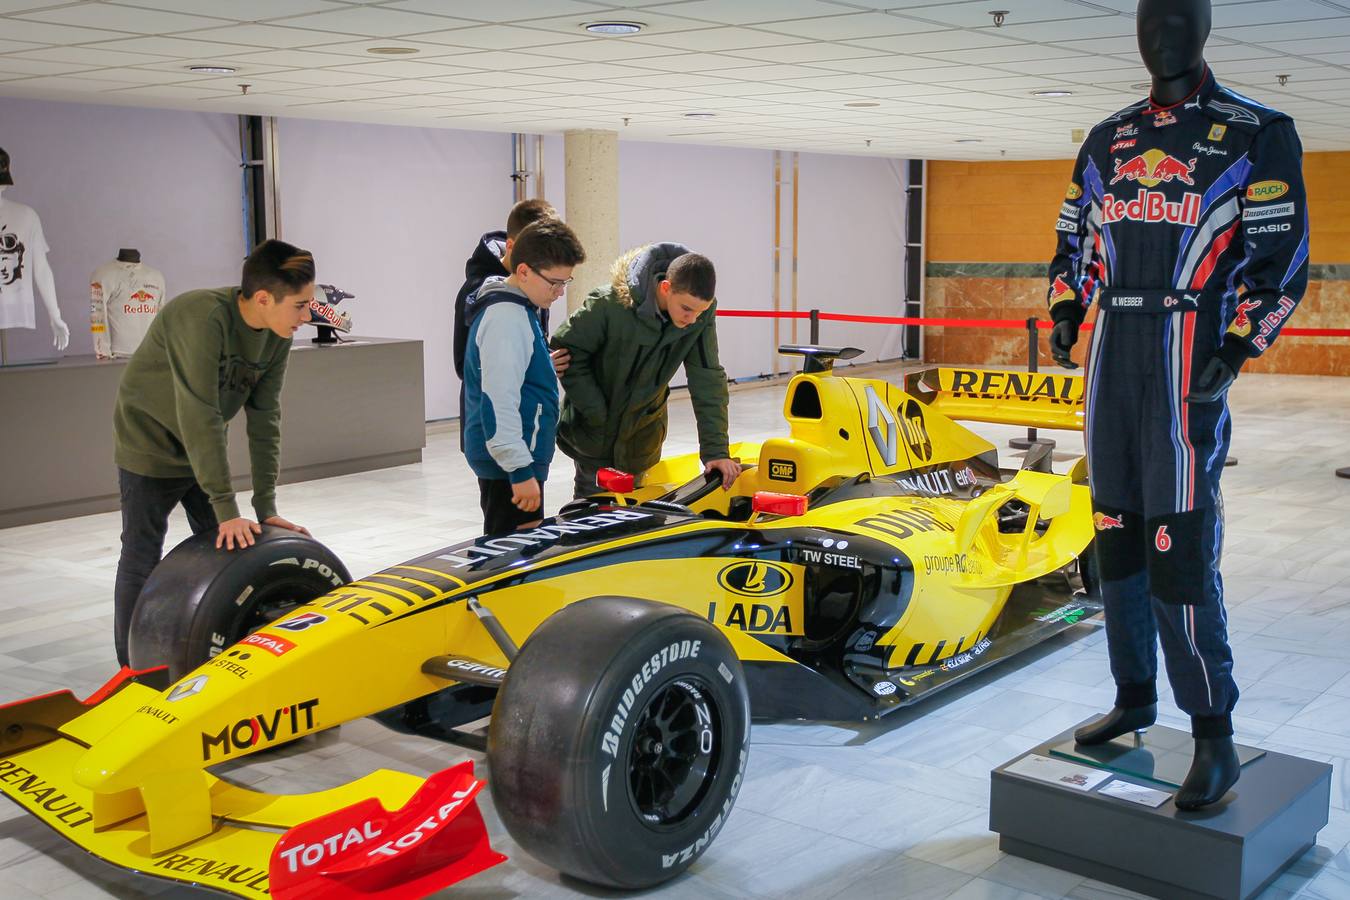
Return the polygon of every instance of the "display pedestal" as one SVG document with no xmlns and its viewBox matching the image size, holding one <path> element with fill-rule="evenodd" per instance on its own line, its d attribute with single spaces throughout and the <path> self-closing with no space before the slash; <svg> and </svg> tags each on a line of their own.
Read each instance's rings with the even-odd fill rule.
<svg viewBox="0 0 1350 900">
<path fill-rule="evenodd" d="M 1311 846 L 1328 819 L 1331 765 L 1239 745 L 1242 779 L 1218 804 L 1193 812 L 1177 811 L 1170 796 L 1189 764 L 1190 734 L 1155 725 L 1137 746 L 1131 736 L 1097 749 L 1074 747 L 1071 729 L 993 770 L 991 780 L 990 829 L 1000 834 L 1001 851 L 1153 896 L 1179 900 L 1245 900 L 1258 893 Z M 1129 792 L 1135 801 L 1120 798 Z"/>
</svg>

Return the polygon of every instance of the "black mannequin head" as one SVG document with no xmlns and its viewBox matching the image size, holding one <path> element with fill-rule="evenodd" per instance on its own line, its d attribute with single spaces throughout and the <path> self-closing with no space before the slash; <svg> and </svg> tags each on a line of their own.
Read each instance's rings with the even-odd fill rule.
<svg viewBox="0 0 1350 900">
<path fill-rule="evenodd" d="M 1137 36 L 1141 57 L 1152 78 L 1152 98 L 1155 104 L 1165 106 L 1180 102 L 1198 86 L 1205 74 L 1203 51 L 1211 26 L 1211 0 L 1140 0 L 1137 10 Z"/>
<path fill-rule="evenodd" d="M 139 263 L 141 260 L 140 252 L 135 249 L 123 248 L 119 250 L 117 261 L 132 263 Z"/>
</svg>

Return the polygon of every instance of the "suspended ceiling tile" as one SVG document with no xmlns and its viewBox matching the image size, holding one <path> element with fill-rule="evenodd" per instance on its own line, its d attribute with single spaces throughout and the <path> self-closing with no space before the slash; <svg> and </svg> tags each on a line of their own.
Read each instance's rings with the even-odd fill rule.
<svg viewBox="0 0 1350 900">
<path fill-rule="evenodd" d="M 571 83 L 563 83 L 547 76 L 547 72 L 512 72 L 508 71 L 496 72 L 473 71 L 451 76 L 439 77 L 436 80 L 442 83 L 470 87 L 484 86 L 529 87 L 534 90 L 542 89 L 544 85 L 553 85 L 556 89 L 570 91 L 578 89 Z M 621 86 L 615 90 L 622 90 Z"/>
<path fill-rule="evenodd" d="M 129 0 L 128 5 L 152 9 L 229 19 L 238 22 L 251 22 L 300 15 L 333 8 L 334 4 L 328 0 L 229 0 L 225 3 L 220 0 Z"/>
<path fill-rule="evenodd" d="M 945 53 L 951 51 L 967 52 L 979 49 L 993 47 L 1020 46 L 1020 42 L 1015 42 L 989 34 L 949 30 L 907 35 L 895 35 L 852 40 L 853 44 L 899 54 L 924 53 Z"/>
<path fill-rule="evenodd" d="M 21 18 L 25 20 L 86 28 L 125 32 L 155 34 L 176 32 L 228 23 L 229 18 L 187 15 L 163 10 L 149 10 L 103 3 L 83 3 L 23 14 Z"/>
<path fill-rule="evenodd" d="M 279 73 L 274 77 L 283 78 L 289 82 L 302 85 L 306 84 L 336 86 L 368 83 L 379 80 L 380 76 L 369 74 L 363 74 L 357 70 L 345 71 L 334 69 L 292 69 Z"/>
<path fill-rule="evenodd" d="M 108 30 L 77 27 L 12 18 L 2 18 L 0 22 L 0 35 L 7 40 L 19 41 L 43 44 L 64 45 L 84 43 L 126 37 L 126 34 Z"/>
<path fill-rule="evenodd" d="M 401 59 L 383 59 L 372 55 L 369 62 L 358 63 L 353 62 L 338 66 L 328 67 L 332 70 L 362 76 L 368 79 L 381 78 L 431 78 L 463 74 L 474 71 L 472 68 L 448 63 L 425 62 Z"/>
<path fill-rule="evenodd" d="M 631 61 L 636 63 L 668 57 L 688 54 L 679 48 L 654 46 L 650 44 L 636 44 L 620 41 L 609 41 L 583 38 L 579 40 L 560 40 L 557 35 L 546 34 L 543 49 L 553 58 L 572 60 L 602 62 Z"/>
<path fill-rule="evenodd" d="M 340 8 L 283 20 L 277 23 L 288 27 L 375 37 L 389 37 L 433 32 L 476 24 L 469 20 L 447 16 L 435 16 L 380 7 L 355 6 Z M 455 8 L 448 4 L 446 10 Z"/>
<path fill-rule="evenodd" d="M 817 0 L 737 0 L 731 4 L 723 0 L 692 0 L 692 2 L 680 2 L 652 6 L 646 8 L 690 18 L 722 24 L 747 25 L 782 20 L 836 15 L 853 12 L 849 7 Z"/>
<path fill-rule="evenodd" d="M 693 51 L 717 52 L 769 46 L 786 45 L 803 42 L 803 38 L 753 29 L 733 27 L 705 27 L 699 30 L 689 30 L 647 38 L 637 37 L 632 41 L 657 46 L 666 46 Z"/>
<path fill-rule="evenodd" d="M 736 77 L 733 70 L 748 68 L 760 65 L 760 61 L 721 54 L 703 53 L 679 53 L 671 55 L 633 61 L 633 64 L 639 64 L 645 69 L 673 73 L 717 73 L 726 72 L 729 77 Z"/>
<path fill-rule="evenodd" d="M 547 47 L 558 42 L 556 33 L 531 28 L 509 25 L 481 25 L 466 22 L 463 26 L 430 30 L 417 34 L 417 39 L 424 42 L 481 50 L 510 50 L 524 48 Z"/>
<path fill-rule="evenodd" d="M 1247 2 L 1229 5 L 1215 10 L 1213 14 L 1213 27 L 1224 29 L 1225 34 L 1230 27 L 1249 26 L 1282 25 L 1304 21 L 1309 21 L 1332 18 L 1336 11 L 1328 5 L 1317 0 L 1258 0 L 1258 2 Z"/>
<path fill-rule="evenodd" d="M 41 47 L 13 54 L 21 58 L 36 59 L 73 64 L 92 68 L 108 66 L 137 65 L 153 60 L 162 60 L 167 58 L 137 53 L 112 51 L 93 46 L 73 47 Z"/>
<path fill-rule="evenodd" d="M 902 8 L 905 14 L 917 18 L 939 22 L 947 26 L 968 29 L 987 29 L 1001 31 L 1027 23 L 1093 18 L 1103 15 L 1107 4 L 1096 0 L 1079 4 L 1070 0 L 1008 0 L 996 3 L 965 2 L 932 4 L 917 2 L 894 2 L 886 5 Z M 1003 9 L 1009 12 L 1004 28 L 995 28 L 989 10 Z M 1122 0 L 1133 11 L 1137 0 Z"/>
<path fill-rule="evenodd" d="M 961 65 L 1002 64 L 1030 60 L 1039 60 L 1048 55 L 1054 55 L 1066 52 L 1046 48 L 1045 46 L 1033 44 L 1010 44 L 991 47 L 962 50 L 945 51 L 941 55 L 944 62 L 953 62 Z M 1083 57 L 1088 54 L 1075 54 Z"/>
<path fill-rule="evenodd" d="M 808 63 L 831 62 L 854 59 L 861 57 L 879 58 L 883 55 L 875 49 L 856 47 L 841 43 L 815 42 L 756 48 L 744 48 L 734 51 L 737 56 L 749 59 L 777 63 Z"/>
<path fill-rule="evenodd" d="M 1140 61 L 1123 62 L 1112 57 L 1088 57 L 1078 54 L 1064 54 L 1047 58 L 999 63 L 999 67 L 1008 71 L 1031 75 L 1055 76 L 1061 75 L 1095 77 L 1100 73 L 1114 73 L 1122 71 L 1132 71 L 1137 73 L 1138 77 L 1131 80 L 1142 80 L 1147 78 L 1147 73 Z M 1071 77 L 1064 80 L 1076 80 Z"/>
<path fill-rule="evenodd" d="M 319 50 L 272 50 L 260 51 L 235 48 L 236 52 L 231 55 L 231 59 L 248 62 L 255 65 L 275 65 L 281 67 L 307 68 L 314 69 L 354 63 L 353 55 Z M 379 57 L 363 53 L 362 58 L 376 61 Z"/>
<path fill-rule="evenodd" d="M 1330 38 L 1350 35 L 1350 14 L 1314 20 L 1232 28 L 1214 29 L 1218 34 L 1231 39 L 1278 47 L 1285 42 L 1295 42 L 1313 38 Z"/>
<path fill-rule="evenodd" d="M 1066 20 L 1046 21 L 1006 27 L 997 30 L 998 34 L 1019 39 L 1044 43 L 1067 41 L 1093 41 L 1111 38 L 1125 38 L 1137 42 L 1135 20 L 1125 17 L 1109 15 L 1086 18 L 1078 18 Z"/>
<path fill-rule="evenodd" d="M 625 94 L 633 89 L 629 86 L 624 84 L 604 82 L 582 82 L 554 80 L 535 84 L 532 89 L 547 95 L 567 94 L 597 96 L 603 96 L 617 94 Z"/>
<path fill-rule="evenodd" d="M 0 39 L 0 54 L 43 49 L 48 45 L 37 43 L 19 41 L 4 39 Z"/>
<path fill-rule="evenodd" d="M 268 24 L 242 24 L 180 33 L 178 38 L 234 44 L 250 47 L 267 47 L 285 49 L 301 48 L 321 44 L 349 40 L 349 35 L 319 31 L 314 29 L 291 28 Z"/>
<path fill-rule="evenodd" d="M 0 58 L 0 68 L 7 72 L 28 75 L 37 75 L 48 76 L 93 71 L 99 67 L 30 58 L 10 55 Z"/>
<path fill-rule="evenodd" d="M 520 21 L 527 22 L 537 18 L 567 16 L 587 16 L 604 8 L 607 4 L 579 2 L 575 0 L 501 0 L 497 2 L 456 5 L 447 3 L 443 0 L 400 0 L 385 5 L 394 9 L 424 13 L 456 12 L 467 17 L 491 22 Z"/>
<path fill-rule="evenodd" d="M 597 36 L 597 40 L 632 41 L 644 38 L 660 38 L 669 34 L 690 29 L 708 27 L 706 23 L 649 9 L 629 9 L 617 10 L 607 4 L 594 13 L 578 13 L 559 16 L 533 17 L 528 21 L 529 27 L 569 35 L 586 35 L 585 24 L 598 21 L 634 21 L 645 25 L 639 36 Z"/>
<path fill-rule="evenodd" d="M 882 36 L 924 33 L 943 30 L 945 26 L 878 12 L 855 12 L 825 17 L 764 23 L 758 27 L 763 29 L 814 40 L 849 40 Z"/>
</svg>

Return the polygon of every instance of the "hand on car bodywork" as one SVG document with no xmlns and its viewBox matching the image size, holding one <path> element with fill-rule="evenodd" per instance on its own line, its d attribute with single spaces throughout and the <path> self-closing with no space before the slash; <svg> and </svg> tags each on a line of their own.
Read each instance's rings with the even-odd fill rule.
<svg viewBox="0 0 1350 900">
<path fill-rule="evenodd" d="M 1069 318 L 1056 323 L 1053 328 L 1049 337 L 1049 344 L 1053 358 L 1062 367 L 1068 369 L 1077 369 L 1077 365 L 1072 359 L 1070 353 L 1072 348 L 1077 341 L 1079 326 Z"/>
<path fill-rule="evenodd" d="M 559 378 L 563 375 L 569 366 L 571 357 L 570 351 L 566 348 L 553 349 L 550 354 L 555 373 Z"/>
<path fill-rule="evenodd" d="M 255 521 L 242 517 L 238 517 L 219 524 L 216 545 L 218 549 L 222 547 L 228 550 L 241 549 L 251 546 L 255 543 L 255 536 L 261 534 L 261 526 Z"/>
<path fill-rule="evenodd" d="M 283 528 L 297 532 L 308 537 L 312 536 L 308 530 L 302 526 L 291 522 L 278 515 L 274 515 L 266 519 L 262 523 Z"/>
<path fill-rule="evenodd" d="M 1185 398 L 1186 402 L 1195 403 L 1213 402 L 1223 397 L 1237 377 L 1237 372 L 1228 365 L 1219 355 L 1212 357 L 1190 391 Z"/>
<path fill-rule="evenodd" d="M 729 491 L 742 472 L 742 467 L 738 460 L 726 458 L 707 461 L 705 465 L 705 474 L 715 471 L 721 475 L 723 490 Z"/>
<path fill-rule="evenodd" d="M 516 507 L 525 512 L 537 511 L 540 507 L 541 501 L 541 488 L 538 480 L 532 477 L 528 480 L 512 484 L 512 502 Z"/>
</svg>

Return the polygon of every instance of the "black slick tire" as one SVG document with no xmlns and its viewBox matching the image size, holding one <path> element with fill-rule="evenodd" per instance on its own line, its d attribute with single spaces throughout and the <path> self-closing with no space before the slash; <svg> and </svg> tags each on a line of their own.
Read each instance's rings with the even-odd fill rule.
<svg viewBox="0 0 1350 900">
<path fill-rule="evenodd" d="M 529 854 L 564 873 L 595 884 L 624 889 L 648 888 L 677 876 L 706 850 L 729 815 L 745 773 L 751 712 L 744 672 L 729 642 L 712 624 L 692 613 L 666 604 L 620 597 L 597 597 L 568 606 L 549 617 L 529 638 L 509 668 L 492 715 L 488 742 L 489 782 L 495 807 L 512 837 Z"/>
<path fill-rule="evenodd" d="M 254 546 L 243 550 L 229 551 L 215 548 L 215 531 L 187 538 L 164 557 L 146 582 L 132 616 L 128 647 L 131 666 L 138 669 L 166 665 L 174 682 L 255 629 L 351 580 L 347 569 L 331 550 L 313 539 L 287 529 L 265 525 Z"/>
</svg>

